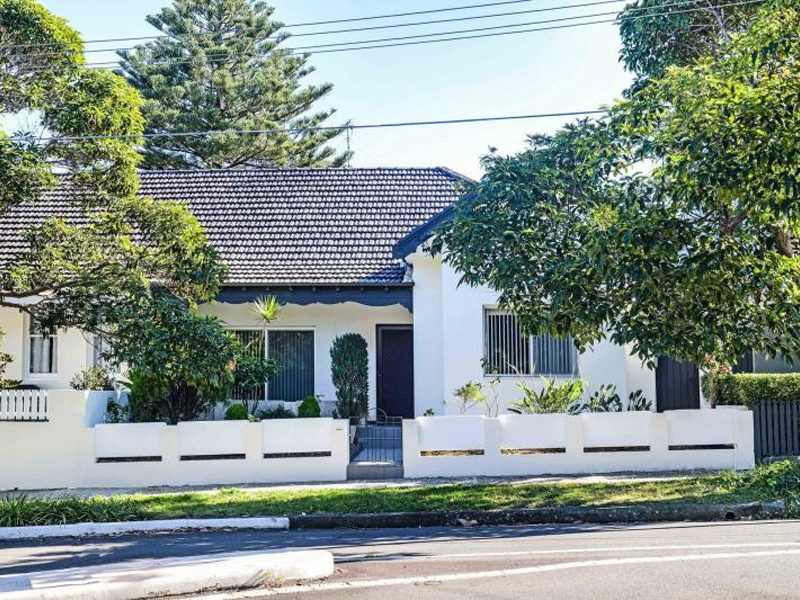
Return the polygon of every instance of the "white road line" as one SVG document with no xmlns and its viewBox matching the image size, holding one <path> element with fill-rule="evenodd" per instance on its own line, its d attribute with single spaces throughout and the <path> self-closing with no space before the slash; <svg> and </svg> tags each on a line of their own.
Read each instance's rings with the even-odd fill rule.
<svg viewBox="0 0 800 600">
<path fill-rule="evenodd" d="M 440 582 L 465 581 L 479 579 L 526 575 L 584 568 L 609 567 L 638 564 L 659 564 L 677 562 L 684 562 L 800 555 L 800 549 L 751 552 L 737 552 L 729 553 L 634 557 L 579 561 L 520 568 L 399 578 L 315 584 L 282 588 L 265 589 L 200 596 L 200 600 L 236 600 L 261 597 L 271 595 L 279 595 L 322 592 L 410 585 Z"/>
<path fill-rule="evenodd" d="M 691 545 L 655 546 L 609 547 L 566 549 L 556 549 L 521 551 L 512 551 L 469 553 L 462 553 L 403 557 L 403 560 L 424 560 L 489 557 L 505 557 L 528 556 L 559 554 L 567 554 L 647 551 L 686 550 L 693 550 L 739 548 L 757 548 L 800 547 L 800 542 L 778 542 L 772 543 L 765 542 L 757 543 L 719 544 Z M 351 559 L 361 557 L 348 556 L 338 562 L 357 562 Z M 370 557 L 380 559 L 380 555 L 373 555 Z"/>
</svg>

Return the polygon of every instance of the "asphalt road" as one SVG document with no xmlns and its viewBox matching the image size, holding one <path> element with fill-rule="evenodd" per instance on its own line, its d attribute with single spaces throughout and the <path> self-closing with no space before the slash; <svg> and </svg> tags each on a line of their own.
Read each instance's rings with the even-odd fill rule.
<svg viewBox="0 0 800 600">
<path fill-rule="evenodd" d="M 417 596 L 433 599 L 571 598 L 800 598 L 800 521 L 775 522 L 692 523 L 636 525 L 439 528 L 345 531 L 243 532 L 194 533 L 9 543 L 0 545 L 0 575 L 158 557 L 202 555 L 224 552 L 287 548 L 318 548 L 332 550 L 337 560 L 337 573 L 330 580 L 271 591 L 248 592 L 240 597 L 268 597 L 274 594 L 297 599 L 399 599 Z M 238 595 L 229 593 L 215 597 L 230 599 Z"/>
</svg>

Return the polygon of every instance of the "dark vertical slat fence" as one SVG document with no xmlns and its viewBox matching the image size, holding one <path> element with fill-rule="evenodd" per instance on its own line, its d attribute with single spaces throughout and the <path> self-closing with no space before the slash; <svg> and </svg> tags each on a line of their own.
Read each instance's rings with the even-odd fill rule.
<svg viewBox="0 0 800 600">
<path fill-rule="evenodd" d="M 789 402 L 762 402 L 753 406 L 754 426 L 754 440 L 756 461 L 761 462 L 767 457 L 800 456 L 800 400 Z"/>
</svg>

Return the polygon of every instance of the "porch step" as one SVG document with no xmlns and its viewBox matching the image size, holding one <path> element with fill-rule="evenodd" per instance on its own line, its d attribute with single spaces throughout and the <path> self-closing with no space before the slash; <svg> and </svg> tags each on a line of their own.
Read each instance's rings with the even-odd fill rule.
<svg viewBox="0 0 800 600">
<path fill-rule="evenodd" d="M 347 468 L 347 480 L 369 480 L 392 479 L 402 479 L 404 476 L 403 464 L 385 463 L 350 463 Z"/>
</svg>

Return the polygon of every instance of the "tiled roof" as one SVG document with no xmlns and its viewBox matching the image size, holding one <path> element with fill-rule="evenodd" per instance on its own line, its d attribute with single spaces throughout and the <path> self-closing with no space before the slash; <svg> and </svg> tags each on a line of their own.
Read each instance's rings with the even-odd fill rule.
<svg viewBox="0 0 800 600">
<path fill-rule="evenodd" d="M 273 284 L 387 284 L 402 283 L 405 271 L 402 261 L 392 256 L 393 244 L 454 202 L 458 195 L 456 185 L 463 177 L 444 168 L 371 168 L 367 169 L 300 169 L 145 171 L 141 173 L 140 195 L 160 199 L 185 201 L 205 229 L 209 238 L 230 269 L 228 283 Z M 65 201 L 65 190 L 63 186 L 45 195 L 40 202 L 21 206 L 0 215 L 0 264 L 5 264 L 25 247 L 22 234 L 24 229 L 52 214 L 80 220 L 79 212 Z"/>
</svg>

